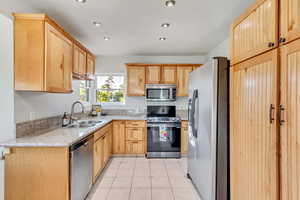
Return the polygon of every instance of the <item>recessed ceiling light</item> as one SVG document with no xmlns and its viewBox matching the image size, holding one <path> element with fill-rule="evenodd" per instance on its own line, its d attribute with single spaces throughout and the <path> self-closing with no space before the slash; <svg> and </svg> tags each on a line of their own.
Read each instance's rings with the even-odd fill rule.
<svg viewBox="0 0 300 200">
<path fill-rule="evenodd" d="M 167 39 L 164 37 L 160 37 L 159 40 L 161 41 L 165 41 Z"/>
<path fill-rule="evenodd" d="M 97 27 L 101 26 L 101 22 L 95 21 L 93 21 L 93 25 Z"/>
<path fill-rule="evenodd" d="M 167 0 L 165 4 L 167 7 L 171 7 L 175 6 L 176 2 L 175 0 Z"/>
<path fill-rule="evenodd" d="M 105 42 L 106 41 L 110 40 L 110 38 L 108 37 L 104 37 Z"/>
<path fill-rule="evenodd" d="M 80 3 L 85 3 L 87 1 L 85 0 L 75 0 Z"/>
<path fill-rule="evenodd" d="M 167 28 L 171 25 L 168 23 L 163 23 L 161 26 L 162 27 Z"/>
</svg>

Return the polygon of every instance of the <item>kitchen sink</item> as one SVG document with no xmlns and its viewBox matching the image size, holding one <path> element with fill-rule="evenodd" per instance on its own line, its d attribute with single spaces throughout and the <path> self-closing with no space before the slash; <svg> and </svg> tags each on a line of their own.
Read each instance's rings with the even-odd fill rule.
<svg viewBox="0 0 300 200">
<path fill-rule="evenodd" d="M 92 127 L 102 123 L 104 122 L 100 120 L 79 120 L 77 121 L 76 121 L 73 123 L 67 126 L 69 128 L 81 128 Z"/>
</svg>

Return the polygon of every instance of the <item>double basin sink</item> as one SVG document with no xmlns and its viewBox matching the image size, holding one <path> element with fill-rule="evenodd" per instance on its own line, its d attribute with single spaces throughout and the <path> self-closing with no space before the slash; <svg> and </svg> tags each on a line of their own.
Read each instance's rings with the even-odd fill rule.
<svg viewBox="0 0 300 200">
<path fill-rule="evenodd" d="M 97 120 L 78 120 L 73 123 L 67 126 L 67 128 L 86 128 L 95 126 L 100 124 L 104 122 L 105 121 Z"/>
</svg>

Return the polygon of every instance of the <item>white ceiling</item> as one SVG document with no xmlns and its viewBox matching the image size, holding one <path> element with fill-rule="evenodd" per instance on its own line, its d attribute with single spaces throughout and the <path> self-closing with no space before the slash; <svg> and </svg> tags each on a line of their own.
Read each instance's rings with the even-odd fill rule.
<svg viewBox="0 0 300 200">
<path fill-rule="evenodd" d="M 164 6 L 165 0 L 88 0 L 85 4 L 79 3 L 74 0 L 7 0 L 1 2 L 0 12 L 8 16 L 13 12 L 33 12 L 46 13 L 61 25 L 69 32 L 90 49 L 95 55 L 198 55 L 205 54 L 222 41 L 229 35 L 229 29 L 231 21 L 248 7 L 254 0 L 176 0 L 176 6 L 172 8 L 168 8 Z M 92 20 L 98 20 L 104 25 L 101 27 L 96 27 L 92 25 Z M 159 26 L 166 21 L 172 25 L 166 29 Z M 107 34 L 112 39 L 108 41 L 102 40 Z M 159 41 L 158 37 L 166 37 L 167 41 Z"/>
</svg>

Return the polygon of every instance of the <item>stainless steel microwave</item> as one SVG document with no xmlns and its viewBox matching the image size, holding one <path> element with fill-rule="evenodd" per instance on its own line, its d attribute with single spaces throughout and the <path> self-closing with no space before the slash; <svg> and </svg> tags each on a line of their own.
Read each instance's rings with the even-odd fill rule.
<svg viewBox="0 0 300 200">
<path fill-rule="evenodd" d="M 146 100 L 149 101 L 176 101 L 176 85 L 164 84 L 147 84 L 146 87 Z"/>
</svg>

